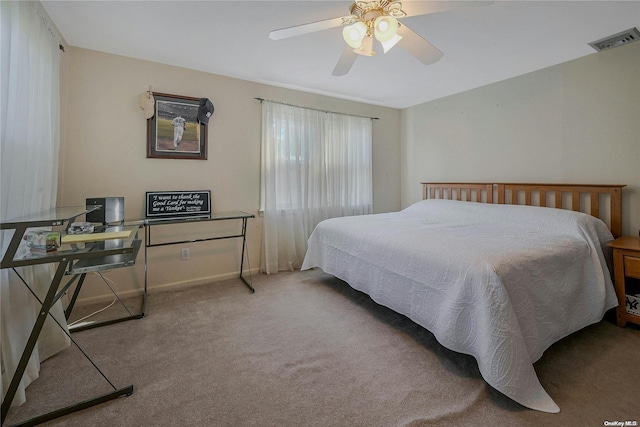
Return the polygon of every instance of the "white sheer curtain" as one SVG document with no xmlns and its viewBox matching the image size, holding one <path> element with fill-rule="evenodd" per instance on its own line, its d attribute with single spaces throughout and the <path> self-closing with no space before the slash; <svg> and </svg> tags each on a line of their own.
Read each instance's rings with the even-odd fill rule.
<svg viewBox="0 0 640 427">
<path fill-rule="evenodd" d="M 56 204 L 60 117 L 59 108 L 59 41 L 39 2 L 1 2 L 1 45 L 0 164 L 0 215 L 2 220 L 13 218 L 53 208 Z M 40 306 L 10 268 L 0 271 L 0 364 L 2 375 L 1 387 L 3 399 L 37 316 Z M 70 340 L 50 318 L 46 321 L 12 406 L 25 402 L 24 388 L 38 376 L 40 361 L 67 347 Z M 20 272 L 42 300 L 51 280 L 50 268 L 46 266 L 20 268 Z M 4 231 L 0 236 L 3 255 L 6 251 L 12 231 Z M 65 324 L 62 307 L 59 302 L 55 308 L 55 316 Z"/>
<path fill-rule="evenodd" d="M 264 213 L 263 222 L 263 246 L 261 264 L 261 271 L 268 273 L 299 268 L 306 252 L 308 238 L 317 224 L 324 219 L 341 216 L 368 214 L 372 212 L 372 119 L 318 111 L 271 102 L 262 101 L 262 159 L 261 202 Z"/>
</svg>

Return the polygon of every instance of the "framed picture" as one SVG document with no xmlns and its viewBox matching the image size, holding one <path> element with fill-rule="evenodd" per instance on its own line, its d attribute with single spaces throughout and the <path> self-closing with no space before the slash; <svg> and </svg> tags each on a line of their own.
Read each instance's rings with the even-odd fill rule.
<svg viewBox="0 0 640 427">
<path fill-rule="evenodd" d="M 153 117 L 147 120 L 147 158 L 193 159 L 198 160 L 207 160 L 207 126 L 198 122 L 197 117 L 199 106 L 199 98 L 157 93 L 153 93 L 155 100 L 155 112 Z"/>
<path fill-rule="evenodd" d="M 155 192 L 146 192 L 146 219 L 155 218 L 196 217 L 210 217 L 211 213 L 211 194 L 210 190 L 205 190 L 201 191 L 177 191 Z"/>
</svg>

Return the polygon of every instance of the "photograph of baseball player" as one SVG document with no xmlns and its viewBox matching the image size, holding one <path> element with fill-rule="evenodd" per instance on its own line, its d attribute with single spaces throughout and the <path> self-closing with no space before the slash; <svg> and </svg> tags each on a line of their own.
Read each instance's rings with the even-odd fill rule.
<svg viewBox="0 0 640 427">
<path fill-rule="evenodd" d="M 156 150 L 159 151 L 177 150 L 185 152 L 198 153 L 200 148 L 196 133 L 198 107 L 193 105 L 177 102 L 161 101 L 157 101 L 156 140 Z"/>
<path fill-rule="evenodd" d="M 177 97 L 179 96 L 154 93 L 156 104 L 155 115 L 149 120 L 148 131 L 148 157 L 206 159 L 206 129 L 199 129 L 206 126 L 198 122 L 199 98 Z"/>
</svg>

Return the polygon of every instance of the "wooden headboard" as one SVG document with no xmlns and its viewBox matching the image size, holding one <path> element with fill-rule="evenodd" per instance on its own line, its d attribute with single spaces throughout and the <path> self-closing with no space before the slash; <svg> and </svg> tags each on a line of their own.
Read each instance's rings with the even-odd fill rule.
<svg viewBox="0 0 640 427">
<path fill-rule="evenodd" d="M 488 203 L 493 203 L 494 196 L 493 183 L 423 183 L 423 199 L 444 199 L 481 202 Z"/>
<path fill-rule="evenodd" d="M 445 199 L 491 203 L 548 207 L 571 210 L 586 213 L 601 219 L 608 225 L 614 237 L 620 237 L 622 233 L 621 189 L 626 185 L 571 184 L 502 183 L 423 183 L 423 199 Z M 605 202 L 604 209 L 601 209 L 601 199 Z"/>
</svg>

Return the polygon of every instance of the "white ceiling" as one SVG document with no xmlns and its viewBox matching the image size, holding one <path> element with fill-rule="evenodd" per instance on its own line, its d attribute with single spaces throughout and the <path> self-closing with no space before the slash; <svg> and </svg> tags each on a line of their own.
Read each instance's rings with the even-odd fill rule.
<svg viewBox="0 0 640 427">
<path fill-rule="evenodd" d="M 442 51 L 445 56 L 438 62 L 427 67 L 399 47 L 372 57 L 359 57 L 347 76 L 333 77 L 332 71 L 345 46 L 340 27 L 276 41 L 267 38 L 271 30 L 347 15 L 352 1 L 46 1 L 42 4 L 68 43 L 73 46 L 152 61 L 256 82 L 396 108 L 404 108 L 520 75 L 580 57 L 596 53 L 588 43 L 640 25 L 640 1 L 496 1 L 484 6 L 443 13 L 403 18 L 402 22 Z"/>
</svg>

